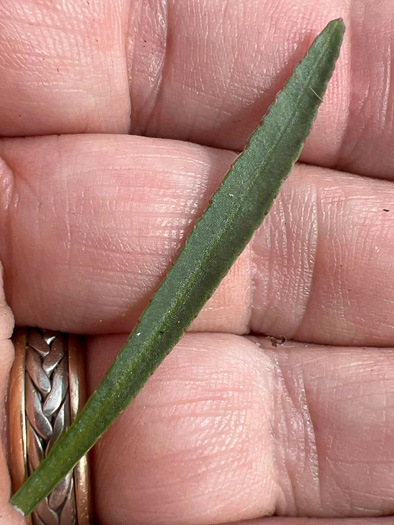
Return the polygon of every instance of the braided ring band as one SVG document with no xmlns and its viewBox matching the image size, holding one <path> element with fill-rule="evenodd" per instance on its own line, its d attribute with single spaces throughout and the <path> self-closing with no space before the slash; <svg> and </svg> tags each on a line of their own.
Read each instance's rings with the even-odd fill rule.
<svg viewBox="0 0 394 525">
<path fill-rule="evenodd" d="M 85 400 L 85 389 L 82 358 L 77 337 L 58 332 L 29 328 L 18 330 L 13 339 L 15 347 L 15 360 L 11 371 L 8 408 L 9 414 L 9 437 L 10 469 L 13 491 L 17 490 L 48 454 L 56 440 L 63 434 L 75 419 Z M 35 509 L 26 522 L 35 525 L 89 525 L 89 484 L 87 458 L 85 456 Z"/>
</svg>

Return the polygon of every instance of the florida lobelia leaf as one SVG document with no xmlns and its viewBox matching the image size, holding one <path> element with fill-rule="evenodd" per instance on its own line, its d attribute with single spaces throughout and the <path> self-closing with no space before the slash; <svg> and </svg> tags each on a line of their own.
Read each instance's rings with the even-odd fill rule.
<svg viewBox="0 0 394 525">
<path fill-rule="evenodd" d="M 11 499 L 11 503 L 25 514 L 29 514 L 34 508 L 75 465 L 78 461 L 95 443 L 106 429 L 128 405 L 160 363 L 176 344 L 230 268 L 268 212 L 281 186 L 301 152 L 302 146 L 309 133 L 338 58 L 345 28 L 342 19 L 331 21 L 314 42 L 250 139 L 244 152 L 236 159 L 219 188 L 213 196 L 208 207 L 188 237 L 183 248 L 102 383 L 92 395 L 68 432 L 59 439 L 46 459 Z"/>
</svg>

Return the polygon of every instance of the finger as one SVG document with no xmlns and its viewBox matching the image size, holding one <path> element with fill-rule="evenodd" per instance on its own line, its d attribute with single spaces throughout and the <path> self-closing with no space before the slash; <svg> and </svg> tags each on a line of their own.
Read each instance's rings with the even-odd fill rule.
<svg viewBox="0 0 394 525">
<path fill-rule="evenodd" d="M 5 455 L 5 451 L 7 443 L 5 423 L 5 400 L 8 383 L 8 378 L 14 354 L 13 346 L 10 339 L 14 326 L 12 314 L 5 301 L 3 286 L 3 275 L 2 266 L 0 262 L 0 412 L 1 416 L 0 433 L 1 438 L 0 455 L 0 525 L 21 525 L 25 522 L 22 516 L 8 503 L 10 496 L 10 480 Z"/>
<path fill-rule="evenodd" d="M 125 34 L 127 23 L 126 1 L 115 0 L 110 3 L 103 1 L 69 0 L 66 4 L 47 2 L 32 2 L 28 0 L 5 0 L 0 3 L 0 134 L 8 136 L 54 133 L 93 132 L 124 133 L 129 130 L 130 118 L 130 104 L 125 55 Z"/>
<path fill-rule="evenodd" d="M 227 149 L 241 150 L 255 127 L 315 37 L 330 20 L 342 16 L 348 29 L 337 67 L 313 130 L 302 154 L 302 161 L 361 174 L 392 178 L 392 139 L 394 128 L 393 98 L 390 94 L 393 86 L 392 62 L 394 5 L 391 0 L 375 2 L 336 0 L 332 1 L 286 0 L 279 3 L 275 0 L 253 1 L 206 2 L 199 0 L 189 0 L 182 2 L 161 2 L 152 16 L 152 1 L 144 10 L 142 1 L 132 3 L 130 14 L 129 51 L 128 55 L 131 100 L 135 102 L 132 114 L 132 131 L 153 136 L 176 138 Z M 167 44 L 165 49 L 159 48 L 164 34 Z M 152 35 L 152 26 L 162 29 Z M 162 25 L 163 11 L 167 14 Z M 167 3 L 167 12 L 161 7 Z M 162 52 L 158 61 L 158 49 Z"/>
<path fill-rule="evenodd" d="M 391 90 L 392 80 L 391 67 L 393 43 L 392 25 L 394 6 L 391 0 L 373 2 L 336 0 L 311 4 L 309 0 L 285 0 L 279 4 L 274 0 L 238 2 L 234 0 L 225 3 L 190 0 L 182 2 L 152 1 L 117 2 L 113 10 L 104 2 L 70 1 L 65 8 L 20 0 L 3 2 L 0 11 L 3 39 L 0 113 L 1 133 L 7 135 L 83 132 L 127 132 L 131 98 L 131 128 L 133 133 L 176 138 L 239 151 L 314 38 L 330 19 L 343 16 L 348 29 L 338 66 L 310 138 L 304 150 L 302 159 L 307 162 L 380 177 L 392 178 L 392 146 L 393 118 Z M 126 68 L 130 87 L 128 91 Z"/>
<path fill-rule="evenodd" d="M 254 520 L 232 522 L 225 525 L 392 525 L 393 519 L 389 517 L 387 518 L 362 518 L 358 519 L 353 518 L 345 519 L 330 518 L 326 519 L 322 518 L 265 518 Z"/>
<path fill-rule="evenodd" d="M 116 136 L 78 136 L 3 141 L 1 153 L 5 161 L 1 170 L 2 204 L 0 215 L 0 254 L 6 269 L 8 298 L 18 324 L 85 333 L 128 332 L 137 320 L 179 249 L 234 157 L 232 153 L 172 141 Z M 209 331 L 254 332 L 328 344 L 392 345 L 394 340 L 393 309 L 394 300 L 393 257 L 394 184 L 387 182 L 298 165 L 290 176 L 267 219 L 193 326 L 194 330 Z"/>
<path fill-rule="evenodd" d="M 100 523 L 209 524 L 256 518 L 276 513 L 282 516 L 317 517 L 376 517 L 394 514 L 394 489 L 392 485 L 394 425 L 394 353 L 392 349 L 331 348 L 286 344 L 275 349 L 263 339 L 252 340 L 227 334 L 188 334 L 177 346 L 152 377 L 134 401 L 102 438 L 94 450 L 93 459 L 96 511 Z M 87 363 L 91 392 L 95 388 L 125 340 L 125 336 L 103 336 L 89 339 Z"/>
<path fill-rule="evenodd" d="M 254 520 L 249 520 L 245 522 L 234 522 L 225 525 L 392 525 L 393 517 L 379 518 L 364 518 L 356 519 L 352 518 L 346 519 L 340 519 L 333 518 L 325 519 L 315 518 L 317 519 L 305 518 L 285 518 L 280 517 L 276 518 L 265 518 Z"/>
</svg>

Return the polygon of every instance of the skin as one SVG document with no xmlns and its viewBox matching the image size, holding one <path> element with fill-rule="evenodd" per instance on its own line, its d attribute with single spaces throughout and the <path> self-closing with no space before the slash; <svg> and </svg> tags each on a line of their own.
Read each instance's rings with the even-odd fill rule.
<svg viewBox="0 0 394 525">
<path fill-rule="evenodd" d="M 95 510 L 99 524 L 216 524 L 248 522 L 252 525 L 384 525 L 392 523 L 394 511 L 394 324 L 394 279 L 393 84 L 392 63 L 394 7 L 392 0 L 316 0 L 230 0 L 221 2 L 136 0 L 45 2 L 38 0 L 0 0 L 0 258 L 4 267 L 5 294 L 17 323 L 86 334 L 86 365 L 90 392 L 100 381 L 220 180 L 311 41 L 330 19 L 342 16 L 348 26 L 342 53 L 319 116 L 301 157 L 266 220 L 188 332 L 129 407 L 104 436 L 92 453 Z M 0 295 L 0 388 L 3 398 L 12 356 L 12 315 Z M 4 457 L 0 457 L 0 524 L 18 524 L 24 521 L 8 506 L 9 482 Z M 263 334 L 285 338 L 289 341 L 276 347 Z"/>
</svg>

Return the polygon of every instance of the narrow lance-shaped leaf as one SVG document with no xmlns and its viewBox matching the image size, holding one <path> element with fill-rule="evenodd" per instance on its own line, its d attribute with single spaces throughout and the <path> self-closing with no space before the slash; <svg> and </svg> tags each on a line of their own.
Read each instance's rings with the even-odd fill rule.
<svg viewBox="0 0 394 525">
<path fill-rule="evenodd" d="M 216 288 L 269 210 L 283 182 L 298 157 L 310 130 L 338 57 L 344 31 L 343 20 L 333 20 L 319 35 L 270 109 L 260 126 L 251 137 L 245 150 L 236 160 L 213 197 L 207 209 L 189 236 L 176 261 L 168 273 L 115 362 L 70 429 L 56 444 L 47 458 L 11 499 L 11 503 L 25 514 L 29 513 L 75 465 L 130 402 L 164 358 L 175 345 Z"/>
</svg>

